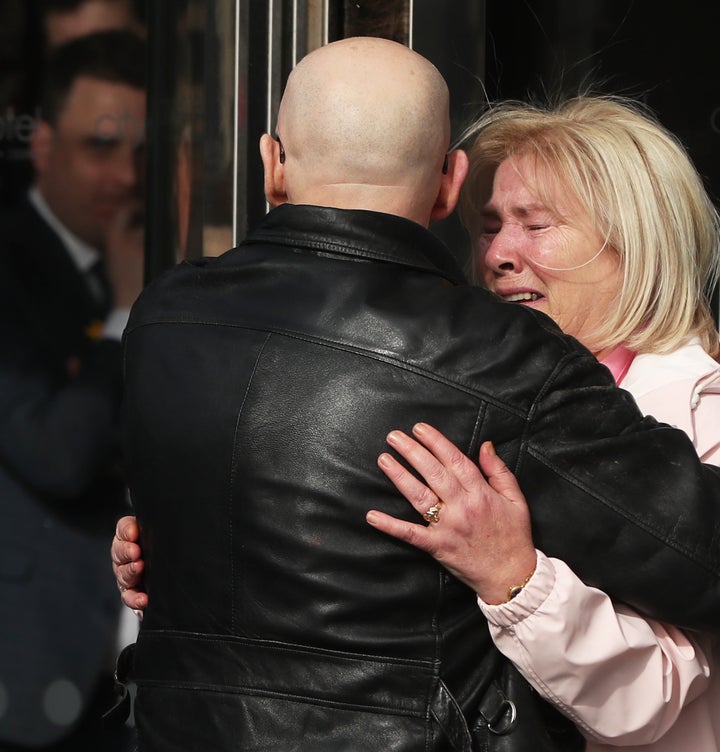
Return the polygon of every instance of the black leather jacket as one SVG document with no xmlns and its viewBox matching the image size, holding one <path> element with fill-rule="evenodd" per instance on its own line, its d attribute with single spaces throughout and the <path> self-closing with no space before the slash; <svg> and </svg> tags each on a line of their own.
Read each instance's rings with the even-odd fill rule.
<svg viewBox="0 0 720 752">
<path fill-rule="evenodd" d="M 564 559 L 587 581 L 656 616 L 697 628 L 717 630 L 720 625 L 719 547 L 720 473 L 701 464 L 685 434 L 642 417 L 629 394 L 615 388 L 608 370 L 542 315 L 499 301 L 487 291 L 467 286 L 445 246 L 419 225 L 381 213 L 286 205 L 273 211 L 244 244 L 216 259 L 184 264 L 149 287 L 135 306 L 126 335 L 126 449 L 131 490 L 142 527 L 150 599 L 135 656 L 141 750 L 303 750 L 311 752 L 467 749 L 490 640 L 474 595 L 428 556 L 372 529 L 363 518 L 370 507 L 417 519 L 375 465 L 388 430 L 427 420 L 474 457 L 482 440 L 492 439 L 529 496 L 537 546 Z"/>
</svg>

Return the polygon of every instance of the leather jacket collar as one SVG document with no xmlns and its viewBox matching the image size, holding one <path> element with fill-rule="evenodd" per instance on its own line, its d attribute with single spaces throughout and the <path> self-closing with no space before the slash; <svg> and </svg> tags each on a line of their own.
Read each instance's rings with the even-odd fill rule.
<svg viewBox="0 0 720 752">
<path fill-rule="evenodd" d="M 246 243 L 268 243 L 291 247 L 296 244 L 325 253 L 368 260 L 391 262 L 428 271 L 442 276 L 455 284 L 464 284 L 466 280 L 462 271 L 449 250 L 442 241 L 420 224 L 394 215 L 364 210 L 350 210 L 317 206 L 284 204 L 269 212 L 256 230 L 249 235 Z M 332 227 L 333 233 L 331 239 L 321 228 Z"/>
</svg>

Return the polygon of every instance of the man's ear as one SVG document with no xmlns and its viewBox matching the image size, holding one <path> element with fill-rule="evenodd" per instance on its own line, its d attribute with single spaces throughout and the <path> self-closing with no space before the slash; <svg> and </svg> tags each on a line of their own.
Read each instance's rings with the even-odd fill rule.
<svg viewBox="0 0 720 752">
<path fill-rule="evenodd" d="M 260 137 L 260 150 L 264 171 L 264 188 L 266 199 L 271 206 L 275 207 L 288 202 L 288 198 L 285 188 L 284 164 L 280 160 L 280 143 L 267 133 Z"/>
<path fill-rule="evenodd" d="M 47 171 L 53 144 L 54 134 L 54 130 L 50 124 L 43 120 L 39 120 L 35 125 L 31 138 L 30 146 L 33 165 L 35 171 L 37 175 L 42 175 Z"/>
<path fill-rule="evenodd" d="M 447 157 L 447 169 L 443 174 L 437 198 L 431 212 L 430 219 L 434 221 L 446 218 L 453 212 L 457 204 L 461 187 L 467 175 L 469 163 L 466 153 L 461 150 L 456 150 L 449 153 Z"/>
</svg>

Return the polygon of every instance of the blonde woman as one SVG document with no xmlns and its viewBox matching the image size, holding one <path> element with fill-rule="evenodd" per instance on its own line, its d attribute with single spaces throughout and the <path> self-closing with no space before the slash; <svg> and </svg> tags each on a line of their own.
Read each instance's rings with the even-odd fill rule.
<svg viewBox="0 0 720 752">
<path fill-rule="evenodd" d="M 477 280 L 511 303 L 541 310 L 588 347 L 611 370 L 618 384 L 632 393 L 643 412 L 687 431 L 703 461 L 720 465 L 720 375 L 718 334 L 708 307 L 707 292 L 718 277 L 720 232 L 717 214 L 692 163 L 677 140 L 635 104 L 610 98 L 582 97 L 545 109 L 513 102 L 489 109 L 469 133 L 470 174 L 464 188 L 462 215 L 473 240 L 473 273 Z M 372 510 L 368 522 L 429 552 L 477 591 L 495 642 L 540 693 L 574 721 L 588 740 L 587 751 L 638 748 L 655 752 L 714 752 L 720 749 L 720 682 L 712 669 L 718 650 L 716 640 L 649 620 L 581 581 L 562 561 L 546 557 L 526 526 L 516 522 L 525 502 L 511 475 L 486 444 L 479 459 L 497 494 L 493 494 L 473 464 L 433 428 L 420 423 L 414 434 L 420 443 L 397 431 L 388 441 L 431 483 L 428 489 L 386 453 L 378 464 L 420 512 L 439 507 L 438 524 L 415 525 Z M 517 562 L 515 580 L 493 578 L 507 560 Z"/>
</svg>

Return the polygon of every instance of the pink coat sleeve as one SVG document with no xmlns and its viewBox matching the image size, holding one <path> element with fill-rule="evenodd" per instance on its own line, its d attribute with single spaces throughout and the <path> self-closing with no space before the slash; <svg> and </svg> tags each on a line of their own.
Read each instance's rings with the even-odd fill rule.
<svg viewBox="0 0 720 752">
<path fill-rule="evenodd" d="M 513 601 L 496 606 L 479 603 L 489 622 L 491 633 L 499 649 L 514 662 L 532 685 L 547 699 L 572 718 L 588 739 L 615 745 L 649 744 L 662 736 L 677 719 L 684 706 L 708 687 L 710 668 L 708 655 L 701 644 L 674 627 L 642 618 L 629 608 L 614 604 L 602 591 L 586 586 L 562 561 L 548 558 L 538 551 L 538 567 L 530 582 Z"/>
<path fill-rule="evenodd" d="M 589 741 L 616 746 L 649 745 L 666 735 L 652 750 L 720 750 L 720 733 L 717 706 L 720 701 L 720 676 L 710 675 L 713 652 L 720 653 L 711 641 L 703 635 L 691 636 L 674 627 L 647 619 L 621 604 L 614 604 L 606 594 L 582 583 L 563 561 L 548 558 L 538 551 L 538 568 L 525 589 L 511 602 L 494 607 L 479 602 L 487 618 L 494 641 L 541 694 L 574 720 Z M 641 410 L 686 431 L 703 461 L 720 465 L 720 369 L 703 355 L 704 360 L 696 376 L 677 378 L 671 369 L 665 383 L 636 397 Z M 702 694 L 702 698 L 688 709 L 688 705 Z M 673 355 L 664 361 L 672 367 Z M 657 374 L 658 361 L 651 368 Z"/>
</svg>

